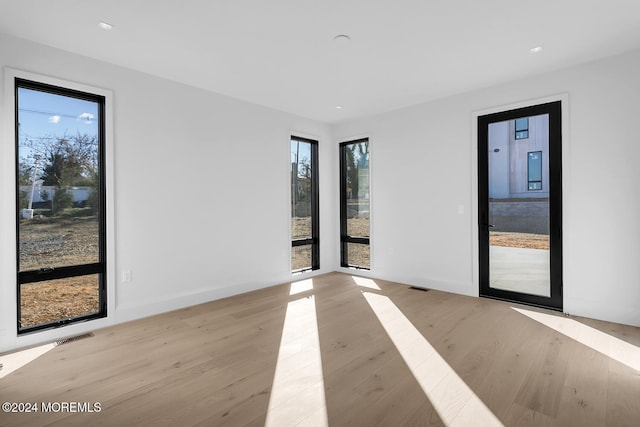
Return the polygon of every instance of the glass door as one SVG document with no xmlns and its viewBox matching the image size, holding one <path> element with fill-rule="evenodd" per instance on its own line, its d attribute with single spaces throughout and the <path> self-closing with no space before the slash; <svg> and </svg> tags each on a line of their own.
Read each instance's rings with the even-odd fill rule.
<svg viewBox="0 0 640 427">
<path fill-rule="evenodd" d="M 556 309 L 562 309 L 561 150 L 561 102 L 546 104 L 478 117 L 479 179 L 479 215 L 480 295 L 489 297 L 526 303 Z"/>
</svg>

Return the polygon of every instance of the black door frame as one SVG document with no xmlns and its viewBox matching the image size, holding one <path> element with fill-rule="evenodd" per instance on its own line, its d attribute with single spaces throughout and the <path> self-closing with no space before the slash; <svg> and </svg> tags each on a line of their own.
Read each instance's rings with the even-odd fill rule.
<svg viewBox="0 0 640 427">
<path fill-rule="evenodd" d="M 561 101 L 555 101 L 546 103 L 479 116 L 477 120 L 478 174 L 478 212 L 479 278 L 480 296 L 532 305 L 562 311 L 563 307 L 562 289 L 563 284 L 562 237 L 562 108 Z M 489 169 L 488 160 L 488 130 L 490 124 L 530 116 L 549 114 L 549 210 L 550 232 L 550 265 L 551 293 L 550 297 L 539 296 L 504 290 L 490 287 L 489 266 Z"/>
</svg>

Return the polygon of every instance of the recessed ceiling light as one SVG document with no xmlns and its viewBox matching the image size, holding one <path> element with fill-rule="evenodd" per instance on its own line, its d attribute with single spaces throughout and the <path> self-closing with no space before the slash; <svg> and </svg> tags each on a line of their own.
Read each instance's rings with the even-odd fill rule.
<svg viewBox="0 0 640 427">
<path fill-rule="evenodd" d="M 343 108 L 343 106 L 339 105 L 335 107 L 335 108 L 339 110 Z"/>
<path fill-rule="evenodd" d="M 108 31 L 113 29 L 113 25 L 110 24 L 102 21 L 98 24 L 101 29 L 106 30 Z"/>
<path fill-rule="evenodd" d="M 343 34 L 339 34 L 334 37 L 334 40 L 340 42 L 344 42 L 349 41 L 351 40 L 350 36 Z"/>
<path fill-rule="evenodd" d="M 530 53 L 535 54 L 540 52 L 544 49 L 543 48 L 542 46 L 538 46 L 531 48 L 529 51 Z"/>
</svg>

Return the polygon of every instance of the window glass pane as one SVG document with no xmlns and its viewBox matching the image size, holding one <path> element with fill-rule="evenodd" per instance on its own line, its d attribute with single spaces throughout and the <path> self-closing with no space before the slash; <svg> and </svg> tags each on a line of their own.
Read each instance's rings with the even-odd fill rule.
<svg viewBox="0 0 640 427">
<path fill-rule="evenodd" d="M 46 281 L 24 284 L 20 284 L 20 327 L 24 328 L 46 323 L 62 320 L 99 312 L 99 274 L 89 275 Z"/>
<path fill-rule="evenodd" d="M 526 117 L 524 118 L 515 119 L 515 127 L 516 131 L 527 130 L 528 130 L 528 118 Z"/>
<path fill-rule="evenodd" d="M 99 247 L 98 242 L 98 221 L 95 215 L 84 215 L 80 212 L 77 217 L 72 214 L 36 217 L 30 220 L 22 219 L 20 223 L 20 256 L 20 271 L 26 271 L 63 266 L 83 264 L 98 262 Z M 37 215 L 43 215 L 36 209 Z"/>
<path fill-rule="evenodd" d="M 291 195 L 292 239 L 312 238 L 312 184 L 311 143 L 292 139 L 291 142 Z"/>
<path fill-rule="evenodd" d="M 525 118 L 537 132 L 532 132 L 530 138 L 518 142 L 511 138 L 511 121 L 497 122 L 490 123 L 488 127 L 488 177 L 489 215 L 488 222 L 491 226 L 489 233 L 489 284 L 491 288 L 549 297 L 551 292 L 550 281 L 550 235 L 549 196 L 548 189 L 536 193 L 534 198 L 529 190 L 542 190 L 543 176 L 548 178 L 548 169 L 543 171 L 543 158 L 547 169 L 549 154 L 549 115 L 545 114 Z"/>
<path fill-rule="evenodd" d="M 370 226 L 369 162 L 369 142 L 367 138 L 355 141 L 340 143 L 340 203 L 341 267 L 370 268 L 369 250 Z"/>
<path fill-rule="evenodd" d="M 528 172 L 529 190 L 540 190 L 542 187 L 542 152 L 528 152 Z"/>
<path fill-rule="evenodd" d="M 311 238 L 311 217 L 304 217 L 292 216 L 292 239 Z"/>
<path fill-rule="evenodd" d="M 312 266 L 312 245 L 303 245 L 301 246 L 296 246 L 292 247 L 292 271 L 295 271 L 305 269 L 310 269 Z"/>
<path fill-rule="evenodd" d="M 367 244 L 351 243 L 347 243 L 347 261 L 350 266 L 361 267 L 366 268 L 370 268 L 370 246 Z"/>
<path fill-rule="evenodd" d="M 529 137 L 529 121 L 527 117 L 523 118 L 515 119 L 515 139 L 525 139 Z"/>
<path fill-rule="evenodd" d="M 369 172 L 369 148 L 368 141 L 347 145 L 345 150 L 346 184 L 346 197 L 347 235 L 354 237 L 369 237 L 370 233 Z"/>
<path fill-rule="evenodd" d="M 16 194 L 18 293 L 18 333 L 29 332 L 92 317 L 106 317 L 105 292 L 105 228 L 102 202 L 105 193 L 103 176 L 104 128 L 104 109 L 105 97 L 98 95 L 16 78 L 16 161 L 17 169 Z"/>
<path fill-rule="evenodd" d="M 98 129 L 99 103 L 22 87 L 18 91 L 18 137 L 19 247 L 18 262 L 20 271 L 99 262 L 99 133 Z"/>
<path fill-rule="evenodd" d="M 291 207 L 292 271 L 298 271 L 302 269 L 319 269 L 319 213 L 317 161 L 318 143 L 315 141 L 292 136 L 290 141 L 291 185 L 290 191 L 291 201 Z"/>
</svg>

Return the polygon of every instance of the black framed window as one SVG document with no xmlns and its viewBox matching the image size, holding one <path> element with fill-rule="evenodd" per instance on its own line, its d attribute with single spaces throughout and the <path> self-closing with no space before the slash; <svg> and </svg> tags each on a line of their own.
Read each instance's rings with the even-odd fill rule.
<svg viewBox="0 0 640 427">
<path fill-rule="evenodd" d="M 319 242 L 319 202 L 318 179 L 318 141 L 292 136 L 290 140 L 291 168 L 291 216 L 292 244 L 291 267 L 292 273 L 320 269 Z"/>
<path fill-rule="evenodd" d="M 370 269 L 370 203 L 369 180 L 369 142 L 368 138 L 340 143 L 339 147 L 340 163 L 340 222 L 341 244 L 341 266 L 355 268 Z"/>
<path fill-rule="evenodd" d="M 525 139 L 529 138 L 529 121 L 528 117 L 521 118 L 515 119 L 515 140 L 521 139 Z"/>
<path fill-rule="evenodd" d="M 104 96 L 23 79 L 15 78 L 15 95 L 17 258 L 17 329 L 19 334 L 57 327 L 76 322 L 107 317 L 106 287 L 105 148 L 105 100 Z"/>
<path fill-rule="evenodd" d="M 527 172 L 528 176 L 528 191 L 538 190 L 542 190 L 542 151 L 537 151 L 533 152 L 527 152 L 527 164 L 528 168 Z"/>
</svg>

